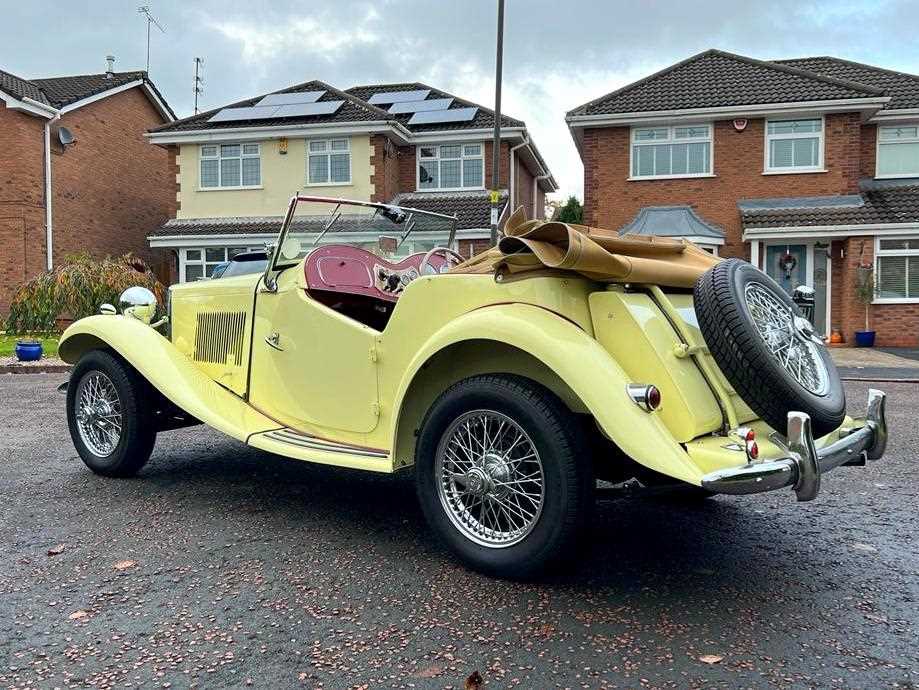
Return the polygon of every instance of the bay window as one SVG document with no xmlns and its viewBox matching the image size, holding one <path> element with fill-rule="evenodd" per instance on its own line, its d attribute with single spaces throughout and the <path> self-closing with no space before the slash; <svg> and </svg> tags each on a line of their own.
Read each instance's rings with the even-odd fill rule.
<svg viewBox="0 0 919 690">
<path fill-rule="evenodd" d="M 260 172 L 260 145 L 257 143 L 200 145 L 200 189 L 206 189 L 258 187 L 261 183 Z"/>
<path fill-rule="evenodd" d="M 766 124 L 766 172 L 813 172 L 822 171 L 823 167 L 824 130 L 822 118 L 791 120 L 769 120 Z"/>
<path fill-rule="evenodd" d="M 919 238 L 889 239 L 879 237 L 876 248 L 875 283 L 876 301 L 882 302 L 887 301 L 919 301 Z"/>
<path fill-rule="evenodd" d="M 919 124 L 896 126 L 878 126 L 877 160 L 876 177 L 919 177 Z"/>
<path fill-rule="evenodd" d="M 482 143 L 466 144 L 426 145 L 417 147 L 417 189 L 422 190 L 441 190 L 484 189 L 484 152 Z"/>
<path fill-rule="evenodd" d="M 631 130 L 631 178 L 646 178 L 707 176 L 712 174 L 712 129 L 710 124 L 649 127 L 636 127 Z"/>
<path fill-rule="evenodd" d="M 307 171 L 307 185 L 351 185 L 351 163 L 350 140 L 346 138 L 336 139 L 308 140 Z"/>
</svg>

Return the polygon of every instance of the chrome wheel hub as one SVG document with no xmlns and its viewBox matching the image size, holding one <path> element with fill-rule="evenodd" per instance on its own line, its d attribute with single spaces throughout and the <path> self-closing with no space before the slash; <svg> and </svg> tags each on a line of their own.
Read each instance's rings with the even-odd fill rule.
<svg viewBox="0 0 919 690">
<path fill-rule="evenodd" d="M 100 457 L 106 457 L 112 454 L 119 444 L 122 428 L 121 403 L 116 389 L 110 378 L 102 372 L 92 371 L 83 377 L 79 382 L 74 401 L 77 426 L 81 440 L 92 453 Z"/>
<path fill-rule="evenodd" d="M 804 388 L 815 395 L 825 395 L 829 388 L 829 375 L 819 348 L 825 347 L 816 334 L 813 325 L 805 318 L 798 316 L 769 289 L 760 283 L 752 282 L 745 287 L 744 294 L 746 305 L 755 326 L 771 353 L 790 376 Z"/>
<path fill-rule="evenodd" d="M 435 458 L 435 473 L 440 501 L 452 524 L 466 537 L 477 544 L 493 548 L 502 548 L 518 543 L 531 532 L 540 517 L 545 497 L 544 476 L 540 458 L 532 441 L 520 425 L 504 414 L 488 410 L 477 410 L 462 415 L 448 427 L 438 447 Z"/>
</svg>

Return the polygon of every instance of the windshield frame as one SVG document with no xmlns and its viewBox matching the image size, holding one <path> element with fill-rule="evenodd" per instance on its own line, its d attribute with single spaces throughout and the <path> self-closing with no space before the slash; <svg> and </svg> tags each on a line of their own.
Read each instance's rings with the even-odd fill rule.
<svg viewBox="0 0 919 690">
<path fill-rule="evenodd" d="M 300 195 L 299 193 L 291 197 L 282 225 L 268 260 L 263 277 L 264 289 L 273 292 L 277 290 L 277 277 L 282 270 L 296 264 L 301 260 L 283 261 L 280 256 L 281 248 L 289 233 L 299 203 L 323 203 L 334 205 L 325 228 L 313 239 L 313 247 L 317 246 L 319 241 L 340 217 L 340 207 L 344 205 L 374 208 L 376 212 L 398 210 L 408 215 L 404 222 L 409 226 L 401 235 L 397 246 L 402 244 L 413 232 L 415 225 L 412 221 L 414 214 L 452 221 L 446 246 L 452 249 L 457 233 L 457 216 L 439 213 L 400 205 L 332 197 Z"/>
</svg>

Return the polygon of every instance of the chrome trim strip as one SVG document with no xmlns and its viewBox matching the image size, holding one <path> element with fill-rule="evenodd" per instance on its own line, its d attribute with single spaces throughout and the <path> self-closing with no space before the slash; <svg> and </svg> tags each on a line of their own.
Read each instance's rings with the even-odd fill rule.
<svg viewBox="0 0 919 690">
<path fill-rule="evenodd" d="M 341 444 L 305 435 L 289 429 L 281 429 L 265 433 L 264 437 L 286 444 L 310 449 L 376 458 L 388 458 L 387 452 Z"/>
<path fill-rule="evenodd" d="M 886 395 L 881 391 L 870 388 L 868 396 L 868 410 L 864 425 L 849 432 L 833 443 L 817 450 L 814 443 L 809 415 L 792 411 L 788 416 L 787 447 L 788 457 L 719 470 L 705 475 L 701 481 L 703 487 L 717 493 L 740 495 L 764 492 L 787 487 L 794 488 L 798 501 L 811 501 L 819 494 L 822 475 L 842 465 L 855 464 L 862 455 L 875 460 L 883 456 L 888 436 L 886 418 Z"/>
</svg>

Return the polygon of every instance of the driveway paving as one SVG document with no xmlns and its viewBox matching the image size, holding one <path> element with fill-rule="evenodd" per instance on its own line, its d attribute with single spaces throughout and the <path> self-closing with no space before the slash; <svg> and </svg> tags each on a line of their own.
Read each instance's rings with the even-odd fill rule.
<svg viewBox="0 0 919 690">
<path fill-rule="evenodd" d="M 585 550 L 566 572 L 527 583 L 494 580 L 463 569 L 441 550 L 423 524 L 409 475 L 377 476 L 290 461 L 254 450 L 202 427 L 161 434 L 151 463 L 133 480 L 96 477 L 77 459 L 66 430 L 62 398 L 54 389 L 62 376 L 38 374 L 0 377 L 0 687 L 82 687 L 459 688 L 477 670 L 488 688 L 743 688 L 747 687 L 912 688 L 919 686 L 919 426 L 919 385 L 888 383 L 892 436 L 887 459 L 864 468 L 842 468 L 825 478 L 822 495 L 812 503 L 796 504 L 790 491 L 755 497 L 718 497 L 694 506 L 647 499 L 600 503 Z M 861 412 L 867 384 L 847 383 L 851 410 Z"/>
</svg>

